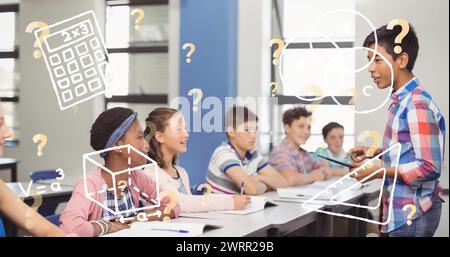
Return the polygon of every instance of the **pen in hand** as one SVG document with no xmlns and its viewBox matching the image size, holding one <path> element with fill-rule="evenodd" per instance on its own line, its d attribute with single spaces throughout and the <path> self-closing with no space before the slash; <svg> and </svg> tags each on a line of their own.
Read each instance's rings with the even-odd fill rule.
<svg viewBox="0 0 450 257">
<path fill-rule="evenodd" d="M 243 182 L 242 180 L 241 185 L 240 195 L 243 195 L 244 189 L 244 180 Z"/>
</svg>

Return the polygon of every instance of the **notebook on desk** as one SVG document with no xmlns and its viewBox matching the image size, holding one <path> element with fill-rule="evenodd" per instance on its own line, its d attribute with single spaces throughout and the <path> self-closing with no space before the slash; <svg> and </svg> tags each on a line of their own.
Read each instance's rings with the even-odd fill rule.
<svg viewBox="0 0 450 257">
<path fill-rule="evenodd" d="M 203 235 L 204 232 L 209 229 L 215 229 L 223 227 L 217 224 L 197 223 L 185 223 L 171 222 L 167 223 L 158 221 L 154 221 L 152 222 L 136 222 L 132 223 L 129 229 L 124 229 L 114 233 L 103 235 L 106 237 L 195 237 Z"/>
<path fill-rule="evenodd" d="M 248 204 L 245 209 L 241 210 L 220 211 L 217 212 L 227 214 L 242 215 L 246 215 L 252 213 L 260 211 L 268 207 L 275 206 L 279 205 L 278 204 L 272 201 L 270 198 L 261 196 L 251 196 L 251 203 Z"/>
</svg>

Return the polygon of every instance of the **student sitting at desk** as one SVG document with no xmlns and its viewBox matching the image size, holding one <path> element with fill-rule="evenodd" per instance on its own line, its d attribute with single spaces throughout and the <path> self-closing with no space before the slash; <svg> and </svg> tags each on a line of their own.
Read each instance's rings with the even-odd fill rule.
<svg viewBox="0 0 450 257">
<path fill-rule="evenodd" d="M 234 106 L 225 113 L 225 124 L 226 134 L 229 140 L 228 143 L 225 143 L 216 148 L 211 157 L 206 178 L 208 183 L 212 188 L 214 193 L 237 194 L 241 192 L 250 195 L 256 195 L 261 194 L 267 191 L 287 186 L 286 180 L 268 164 L 258 152 L 254 149 L 256 141 L 257 125 L 258 117 L 251 111 L 245 107 L 239 106 Z"/>
<path fill-rule="evenodd" d="M 285 111 L 283 115 L 283 121 L 285 133 L 286 136 L 281 143 L 281 144 L 274 148 L 270 155 L 269 163 L 287 179 L 289 186 L 296 186 L 313 183 L 313 182 L 327 179 L 331 176 L 331 172 L 329 168 L 324 166 L 305 150 L 301 148 L 301 145 L 305 144 L 309 138 L 311 133 L 311 113 L 303 108 L 297 107 Z"/>
<path fill-rule="evenodd" d="M 51 223 L 30 207 L 28 206 L 15 195 L 0 178 L 0 213 L 28 233 L 34 236 L 66 236 L 65 232 Z M 0 105 L 0 158 L 3 154 L 3 150 L 5 139 L 12 137 L 12 133 L 9 127 L 5 124 L 4 117 L 4 113 L 2 108 Z M 2 222 L 0 218 L 0 236 L 4 234 Z"/>
<path fill-rule="evenodd" d="M 350 157 L 346 157 L 346 153 L 343 149 L 344 131 L 344 127 L 340 124 L 336 122 L 330 122 L 322 128 L 322 132 L 323 138 L 327 146 L 326 148 L 320 147 L 315 151 L 315 154 L 327 157 L 349 163 L 353 162 Z M 332 174 L 332 175 L 341 176 L 346 174 L 349 172 L 349 168 L 340 164 L 317 157 L 317 158 L 323 165 L 328 167 Z"/>
<path fill-rule="evenodd" d="M 250 196 L 236 195 L 232 196 L 224 195 L 210 195 L 206 201 L 202 195 L 192 195 L 190 188 L 189 178 L 188 174 L 184 168 L 176 164 L 177 155 L 186 152 L 187 148 L 187 142 L 189 135 L 185 127 L 185 120 L 181 113 L 174 109 L 166 108 L 157 108 L 150 113 L 146 120 L 147 127 L 144 132 L 144 136 L 150 146 L 148 156 L 157 162 L 160 168 L 158 175 L 160 187 L 168 190 L 177 191 L 179 194 L 179 204 L 182 212 L 200 212 L 218 210 L 239 210 L 244 209 L 250 200 Z M 154 181 L 156 178 L 155 169 L 145 169 Z"/>
<path fill-rule="evenodd" d="M 93 192 L 93 198 L 97 201 L 106 205 L 112 210 L 116 209 L 114 192 L 120 192 L 118 183 L 122 180 L 127 181 L 131 178 L 131 184 L 140 189 L 139 192 L 128 186 L 123 190 L 123 194 L 117 194 L 117 206 L 120 211 L 131 210 L 156 198 L 157 190 L 155 183 L 151 180 L 141 171 L 137 171 L 116 175 L 116 184 L 113 184 L 113 177 L 106 171 L 99 168 L 85 177 L 86 185 L 81 177 L 75 185 L 73 193 L 60 219 L 62 228 L 68 232 L 74 232 L 82 236 L 98 236 L 108 233 L 118 231 L 129 226 L 116 221 L 120 217 L 113 214 L 85 196 L 85 185 L 88 192 Z M 105 111 L 99 115 L 92 126 L 90 143 L 93 149 L 97 151 L 115 146 L 130 145 L 144 153 L 148 153 L 148 145 L 144 138 L 142 129 L 137 118 L 137 114 L 128 108 L 116 107 Z M 113 172 L 120 171 L 146 164 L 147 160 L 134 151 L 129 152 L 120 149 L 100 153 L 105 162 L 105 167 Z M 171 217 L 178 216 L 180 207 L 176 205 L 172 210 Z M 163 211 L 169 201 L 167 197 L 162 199 L 162 206 L 159 208 Z M 134 210 L 122 215 L 126 217 L 137 215 Z M 149 216 L 150 221 L 158 218 L 155 216 Z M 148 213 L 155 213 L 154 209 Z M 106 188 L 115 190 L 103 190 Z"/>
</svg>

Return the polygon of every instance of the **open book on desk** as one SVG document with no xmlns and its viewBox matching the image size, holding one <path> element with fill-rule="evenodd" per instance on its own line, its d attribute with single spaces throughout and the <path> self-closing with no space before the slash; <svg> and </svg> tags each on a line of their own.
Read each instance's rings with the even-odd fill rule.
<svg viewBox="0 0 450 257">
<path fill-rule="evenodd" d="M 271 198 L 260 196 L 251 196 L 251 202 L 247 205 L 245 209 L 241 210 L 220 211 L 218 211 L 218 212 L 226 214 L 245 215 L 263 210 L 267 207 L 273 206 L 277 206 L 279 204 L 277 204 L 270 199 Z"/>
<path fill-rule="evenodd" d="M 210 229 L 214 229 L 223 227 L 220 225 L 215 224 L 197 223 L 185 223 L 171 222 L 167 223 L 159 221 L 153 221 L 151 222 L 135 222 L 131 224 L 130 228 L 121 230 L 110 234 L 104 235 L 106 237 L 194 237 L 203 235 L 204 231 Z"/>
</svg>

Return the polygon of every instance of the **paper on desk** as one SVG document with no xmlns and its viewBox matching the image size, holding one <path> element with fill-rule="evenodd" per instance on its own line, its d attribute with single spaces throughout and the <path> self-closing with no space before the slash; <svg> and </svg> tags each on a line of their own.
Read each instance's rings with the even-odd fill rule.
<svg viewBox="0 0 450 257">
<path fill-rule="evenodd" d="M 241 210 L 220 211 L 218 211 L 218 212 L 226 214 L 245 215 L 259 211 L 263 210 L 267 207 L 279 205 L 277 204 L 267 197 L 259 196 L 251 196 L 251 203 L 248 204 L 245 209 Z"/>
<path fill-rule="evenodd" d="M 292 198 L 307 199 L 317 194 L 322 191 L 323 191 L 323 188 L 305 187 L 303 188 L 281 188 L 277 189 L 277 193 L 280 198 Z M 329 192 L 329 196 L 327 199 L 325 194 L 321 199 L 325 200 L 329 200 L 332 196 L 332 192 Z"/>
<path fill-rule="evenodd" d="M 201 236 L 206 228 L 219 228 L 223 226 L 215 224 L 195 223 L 185 223 L 171 222 L 167 223 L 158 221 L 153 221 L 151 222 L 136 222 L 132 223 L 129 229 L 124 229 L 117 232 L 105 235 L 105 237 L 192 237 Z M 163 229 L 182 230 L 186 230 L 190 233 L 180 233 L 176 231 L 154 230 L 152 229 Z"/>
<path fill-rule="evenodd" d="M 341 190 L 349 188 L 358 183 L 358 181 L 357 179 L 348 177 L 350 178 L 344 179 L 346 180 L 341 180 L 333 186 L 333 189 Z M 331 179 L 329 180 L 317 181 L 308 186 L 312 187 L 319 188 L 323 189 L 327 187 L 336 182 L 336 180 Z M 354 187 L 350 190 L 356 190 L 360 189 L 363 186 L 360 182 L 359 186 Z"/>
</svg>

